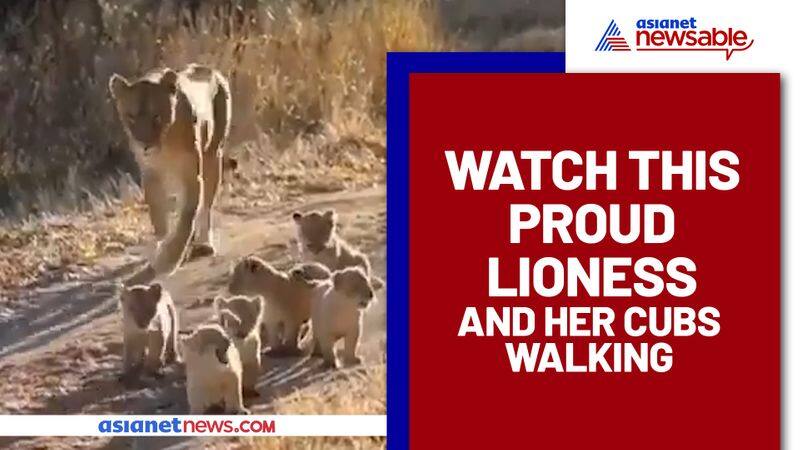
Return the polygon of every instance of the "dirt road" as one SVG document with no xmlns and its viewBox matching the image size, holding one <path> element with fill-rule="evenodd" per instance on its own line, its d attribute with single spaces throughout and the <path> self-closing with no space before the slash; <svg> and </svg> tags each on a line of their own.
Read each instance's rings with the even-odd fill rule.
<svg viewBox="0 0 800 450">
<path fill-rule="evenodd" d="M 46 414 L 181 414 L 187 411 L 183 373 L 180 367 L 171 367 L 162 380 L 144 378 L 140 386 L 126 389 L 116 380 L 120 372 L 122 342 L 114 283 L 137 269 L 147 252 L 147 248 L 130 248 L 121 256 L 102 258 L 94 276 L 37 288 L 28 292 L 18 306 L 0 315 L 0 414 L 19 413 Z M 385 186 L 381 185 L 366 190 L 303 196 L 274 205 L 253 208 L 233 207 L 222 208 L 216 216 L 219 255 L 187 263 L 163 283 L 170 291 L 178 306 L 182 329 L 187 331 L 210 318 L 212 311 L 211 301 L 216 294 L 225 294 L 229 270 L 237 258 L 255 253 L 283 269 L 292 265 L 290 244 L 294 231 L 290 216 L 291 211 L 336 208 L 340 218 L 342 235 L 369 255 L 377 275 L 384 277 L 386 265 Z M 257 386 L 261 396 L 248 404 L 254 413 L 270 413 L 274 400 L 296 389 L 333 375 L 322 369 L 320 361 L 306 358 L 264 358 L 265 369 Z M 86 446 L 97 448 L 196 448 L 189 439 L 150 439 L 145 443 L 127 439 L 0 438 L 0 448 L 73 448 Z M 381 291 L 377 302 L 367 313 L 362 353 L 366 363 L 380 361 L 385 350 L 385 291 Z"/>
</svg>

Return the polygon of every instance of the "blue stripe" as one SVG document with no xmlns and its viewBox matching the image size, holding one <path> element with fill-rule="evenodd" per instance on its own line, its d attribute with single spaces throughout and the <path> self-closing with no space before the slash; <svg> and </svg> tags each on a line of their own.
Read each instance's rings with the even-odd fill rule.
<svg viewBox="0 0 800 450">
<path fill-rule="evenodd" d="M 614 25 L 614 20 L 612 19 L 603 37 L 604 45 L 604 51 L 606 51 L 610 50 L 610 48 L 607 39 L 613 29 Z"/>
<path fill-rule="evenodd" d="M 387 53 L 387 144 L 392 150 L 387 153 L 387 331 L 387 436 L 392 435 L 387 444 L 393 449 L 409 449 L 409 388 L 408 325 L 408 150 L 409 79 L 411 62 L 403 54 Z"/>
<path fill-rule="evenodd" d="M 603 35 L 597 45 L 595 49 L 595 51 L 605 51 L 604 47 L 607 43 L 606 41 L 606 37 L 614 24 L 614 20 L 612 19 Z"/>
</svg>

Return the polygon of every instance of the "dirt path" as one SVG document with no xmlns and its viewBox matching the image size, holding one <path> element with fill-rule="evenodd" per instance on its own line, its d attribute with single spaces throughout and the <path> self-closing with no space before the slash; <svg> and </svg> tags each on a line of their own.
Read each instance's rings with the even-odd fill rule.
<svg viewBox="0 0 800 450">
<path fill-rule="evenodd" d="M 182 414 L 187 410 L 182 369 L 171 367 L 163 380 L 144 379 L 140 387 L 125 389 L 117 380 L 120 370 L 122 345 L 114 286 L 115 281 L 135 270 L 146 251 L 143 247 L 126 250 L 126 255 L 100 260 L 103 275 L 92 279 L 60 283 L 35 289 L 18 308 L 0 314 L 0 413 L 66 414 L 70 413 L 101 414 L 105 413 Z M 255 253 L 283 269 L 292 264 L 289 248 L 293 233 L 290 215 L 293 210 L 335 208 L 339 215 L 344 237 L 368 253 L 378 276 L 386 276 L 385 185 L 356 192 L 341 192 L 301 197 L 280 204 L 255 209 L 223 208 L 216 217 L 220 255 L 187 263 L 169 279 L 164 282 L 178 305 L 182 330 L 188 330 L 212 315 L 211 301 L 216 293 L 226 293 L 227 275 L 233 263 L 242 256 Z M 269 413 L 274 399 L 331 374 L 320 368 L 321 362 L 304 358 L 265 358 L 265 369 L 257 387 L 262 396 L 249 404 L 253 413 Z M 140 448 L 135 441 L 128 439 L 34 439 L 0 438 L 0 448 L 73 448 L 86 444 L 101 448 Z M 366 362 L 380 361 L 385 349 L 385 294 L 383 290 L 377 304 L 368 310 L 362 351 Z M 196 448 L 188 440 L 150 439 L 141 448 Z"/>
</svg>

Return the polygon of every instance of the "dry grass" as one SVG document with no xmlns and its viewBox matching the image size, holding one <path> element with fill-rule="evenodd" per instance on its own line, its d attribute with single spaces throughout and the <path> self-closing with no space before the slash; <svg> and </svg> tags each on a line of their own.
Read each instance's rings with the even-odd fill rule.
<svg viewBox="0 0 800 450">
<path fill-rule="evenodd" d="M 71 270 L 91 264 L 99 256 L 122 251 L 128 246 L 139 243 L 143 230 L 141 208 L 131 206 L 107 211 L 108 215 L 99 216 L 89 215 L 68 218 L 58 217 L 51 217 L 23 223 L 14 227 L 0 228 L 0 251 L 4 255 L 0 262 L 0 289 L 31 286 L 43 273 L 58 271 L 58 276 L 69 278 Z"/>
<path fill-rule="evenodd" d="M 307 437 L 301 438 L 297 437 L 289 438 L 276 437 L 274 438 L 262 438 L 250 446 L 244 446 L 243 449 L 262 450 L 294 450 L 300 448 L 307 450 L 374 450 L 386 448 L 386 438 L 350 437 L 333 438 L 329 437 Z"/>
<path fill-rule="evenodd" d="M 188 62 L 198 62 L 218 68 L 231 78 L 234 101 L 234 116 L 231 145 L 256 142 L 270 135 L 269 151 L 291 148 L 299 137 L 330 129 L 341 139 L 357 138 L 382 143 L 384 132 L 385 96 L 385 52 L 389 50 L 443 50 L 450 46 L 439 27 L 436 10 L 427 0 L 407 0 L 315 2 L 323 7 L 310 8 L 307 1 L 279 0 L 255 2 L 232 2 L 250 6 L 234 12 L 216 2 L 204 3 L 194 16 L 177 2 L 92 1 L 68 2 L 55 18 L 41 0 L 27 14 L 22 9 L 1 24 L 0 35 L 8 45 L 0 45 L 0 107 L 6 119 L 0 123 L 0 210 L 16 217 L 49 209 L 52 204 L 86 207 L 84 192 L 101 193 L 122 171 L 136 175 L 137 168 L 126 149 L 125 139 L 107 92 L 107 80 L 114 71 L 133 78 L 156 66 L 180 67 Z"/>
<path fill-rule="evenodd" d="M 386 414 L 386 364 L 380 364 L 346 371 L 299 390 L 288 396 L 279 399 L 276 405 L 276 414 Z M 313 450 L 321 449 L 381 449 L 386 447 L 386 438 L 354 437 L 271 437 L 269 438 L 248 438 L 243 441 L 243 447 L 252 450 L 286 450 L 301 448 Z"/>
<path fill-rule="evenodd" d="M 386 414 L 386 364 L 377 365 L 340 371 L 340 373 L 335 372 L 328 377 L 310 386 L 279 399 L 275 407 L 277 414 Z M 348 392 L 347 396 L 341 393 Z"/>
<path fill-rule="evenodd" d="M 126 247 L 141 243 L 148 234 L 144 232 L 149 229 L 145 209 L 140 200 L 141 195 L 138 189 L 131 181 L 123 185 L 121 198 L 106 197 L 102 199 L 93 197 L 88 200 L 95 206 L 85 213 L 65 215 L 49 214 L 34 216 L 22 221 L 0 222 L 0 271 L 0 299 L 10 295 L 10 290 L 30 287 L 38 282 L 63 280 L 78 277 L 82 274 L 92 274 L 91 264 L 98 258 L 106 255 L 123 252 Z"/>
<path fill-rule="evenodd" d="M 308 134 L 297 138 L 279 151 L 266 135 L 259 141 L 242 145 L 237 151 L 237 157 L 242 163 L 233 181 L 220 201 L 223 207 L 233 205 L 246 207 L 268 205 L 301 195 L 368 187 L 385 181 L 385 140 L 380 137 L 374 140 L 354 137 L 341 137 L 331 127 L 317 134 Z"/>
<path fill-rule="evenodd" d="M 499 41 L 496 46 L 496 50 L 501 51 L 563 51 L 565 30 L 563 26 L 561 27 L 545 28 L 535 27 L 505 38 Z"/>
</svg>

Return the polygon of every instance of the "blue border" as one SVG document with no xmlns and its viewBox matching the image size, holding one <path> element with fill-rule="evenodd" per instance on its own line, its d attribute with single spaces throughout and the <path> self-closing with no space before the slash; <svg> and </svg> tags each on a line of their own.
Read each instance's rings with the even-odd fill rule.
<svg viewBox="0 0 800 450">
<path fill-rule="evenodd" d="M 388 144 L 387 175 L 387 279 L 391 279 L 387 295 L 387 407 L 388 419 L 387 442 L 389 450 L 405 450 L 409 448 L 409 233 L 409 77 L 413 73 L 565 73 L 565 56 L 564 52 L 540 53 L 507 52 L 503 53 L 471 52 L 431 53 L 411 53 L 389 52 L 387 56 L 387 140 Z"/>
</svg>

